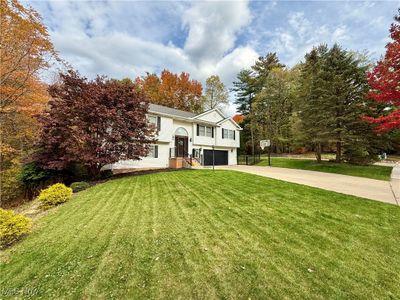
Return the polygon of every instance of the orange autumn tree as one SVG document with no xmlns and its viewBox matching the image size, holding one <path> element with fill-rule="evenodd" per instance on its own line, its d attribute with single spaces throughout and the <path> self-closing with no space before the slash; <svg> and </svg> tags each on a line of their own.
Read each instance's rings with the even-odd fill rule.
<svg viewBox="0 0 400 300">
<path fill-rule="evenodd" d="M 146 76 L 137 78 L 136 83 L 145 93 L 148 99 L 152 103 L 162 105 L 186 111 L 189 111 L 197 113 L 202 112 L 204 107 L 204 101 L 202 95 L 202 87 L 201 82 L 191 79 L 188 73 L 183 72 L 179 75 L 171 72 L 165 69 L 161 73 L 159 78 L 156 74 L 147 74 Z"/>
<path fill-rule="evenodd" d="M 20 168 L 20 158 L 30 150 L 33 144 L 38 125 L 34 116 L 42 111 L 48 100 L 46 86 L 39 79 L 39 72 L 49 68 L 51 60 L 58 59 L 46 28 L 42 23 L 40 15 L 31 7 L 25 7 L 16 0 L 0 0 L 0 111 L 0 176 L 1 191 L 0 200 L 7 201 L 18 195 L 18 182 L 16 178 Z"/>
</svg>

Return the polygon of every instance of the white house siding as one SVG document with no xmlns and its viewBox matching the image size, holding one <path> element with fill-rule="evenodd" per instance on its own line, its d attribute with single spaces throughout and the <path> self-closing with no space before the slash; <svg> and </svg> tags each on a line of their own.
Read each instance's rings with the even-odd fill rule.
<svg viewBox="0 0 400 300">
<path fill-rule="evenodd" d="M 150 157 L 144 157 L 140 160 L 122 160 L 116 163 L 107 166 L 102 169 L 119 169 L 142 168 L 165 168 L 169 166 L 169 144 L 165 143 L 161 143 L 163 144 L 158 144 L 158 158 Z"/>
<path fill-rule="evenodd" d="M 199 117 L 195 118 L 201 120 L 203 120 L 208 122 L 212 122 L 216 123 L 224 119 L 224 116 L 220 116 L 222 115 L 216 111 L 210 111 L 205 113 Z"/>
<path fill-rule="evenodd" d="M 173 127 L 174 129 L 173 123 L 174 123 L 173 119 L 169 117 L 161 116 L 161 123 L 160 130 L 157 137 L 158 141 L 162 142 L 166 142 L 170 143 L 172 141 L 171 132 L 173 132 Z"/>
<path fill-rule="evenodd" d="M 152 112 L 148 115 L 160 116 L 161 127 L 157 137 L 158 153 L 158 158 L 150 157 L 144 157 L 140 160 L 126 160 L 120 161 L 112 165 L 105 166 L 103 169 L 119 169 L 142 168 L 165 168 L 169 166 L 169 161 L 170 149 L 175 147 L 175 133 L 178 128 L 182 127 L 188 132 L 188 154 L 192 154 L 193 148 L 202 149 L 201 154 L 203 154 L 205 149 L 212 149 L 213 145 L 215 150 L 219 150 L 228 151 L 228 164 L 233 165 L 237 164 L 237 149 L 240 145 L 240 132 L 235 124 L 228 119 L 220 124 L 216 124 L 225 118 L 218 111 L 210 111 L 199 117 L 191 119 L 189 118 L 186 122 L 181 116 L 176 119 L 172 116 L 160 114 Z M 206 123 L 210 122 L 215 124 L 214 126 L 210 125 L 205 126 L 214 127 L 214 137 L 201 136 L 197 136 L 197 124 L 204 125 L 204 121 Z M 222 140 L 222 128 L 235 130 L 235 140 L 224 138 Z"/>
<path fill-rule="evenodd" d="M 236 129 L 238 128 L 229 120 L 227 120 L 219 125 L 221 126 L 217 128 L 216 139 L 216 146 L 219 146 L 236 148 L 240 147 L 240 131 Z M 224 129 L 235 130 L 235 139 L 222 138 L 222 130 Z"/>
<path fill-rule="evenodd" d="M 216 138 L 215 133 L 217 128 L 214 128 L 214 137 L 202 136 L 197 136 L 197 123 L 193 123 L 192 129 L 193 133 L 193 146 L 211 146 L 216 144 Z"/>
</svg>

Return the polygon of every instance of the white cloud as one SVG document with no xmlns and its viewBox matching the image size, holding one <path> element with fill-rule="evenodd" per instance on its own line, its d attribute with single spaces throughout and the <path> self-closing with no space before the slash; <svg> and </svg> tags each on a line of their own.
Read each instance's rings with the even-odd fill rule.
<svg viewBox="0 0 400 300">
<path fill-rule="evenodd" d="M 349 49 L 356 50 L 368 49 L 376 57 L 383 53 L 388 33 L 388 29 L 399 2 L 354 2 L 350 1 L 330 2 L 252 1 L 162 1 L 59 1 L 33 1 L 24 3 L 32 5 L 41 13 L 50 33 L 55 46 L 61 56 L 84 75 L 90 77 L 101 74 L 117 78 L 141 76 L 148 72 L 158 72 L 165 68 L 175 72 L 185 71 L 190 73 L 191 77 L 204 82 L 207 77 L 214 74 L 219 75 L 225 84 L 230 88 L 238 72 L 253 65 L 260 52 L 263 56 L 268 52 L 276 52 L 282 62 L 291 66 L 299 62 L 312 47 L 321 43 L 332 44 L 337 41 Z"/>
<path fill-rule="evenodd" d="M 97 74 L 105 74 L 111 77 L 133 77 L 167 68 L 175 72 L 187 71 L 196 79 L 204 81 L 209 75 L 223 73 L 221 77 L 226 79 L 225 83 L 231 85 L 230 81 L 240 69 L 247 67 L 254 62 L 255 51 L 247 46 L 235 47 L 236 34 L 250 21 L 250 13 L 247 0 L 229 3 L 223 2 L 194 2 L 191 6 L 187 3 L 166 3 L 118 2 L 77 2 L 69 1 L 35 2 L 50 30 L 51 37 L 60 55 L 84 75 L 93 77 Z M 174 45 L 173 41 L 177 30 L 180 30 L 181 46 Z"/>
<path fill-rule="evenodd" d="M 204 82 L 209 75 L 218 74 L 229 88 L 239 71 L 252 65 L 259 55 L 249 46 L 235 46 L 236 38 L 241 29 L 249 23 L 251 16 L 247 0 L 231 2 L 189 2 L 112 2 L 66 1 L 34 2 L 37 9 L 41 12 L 48 27 L 54 44 L 61 56 L 83 75 L 93 79 L 98 73 L 117 78 L 142 76 L 148 72 L 158 72 L 165 68 L 175 72 L 189 72 L 193 78 Z M 229 113 L 234 112 L 234 107 L 227 107 Z"/>
<path fill-rule="evenodd" d="M 275 28 L 275 30 L 268 33 L 269 37 L 268 48 L 278 53 L 279 57 L 286 63 L 291 66 L 301 61 L 306 53 L 312 49 L 312 47 L 324 43 L 332 44 L 337 42 L 340 43 L 348 39 L 348 30 L 345 25 L 335 26 L 329 26 L 325 24 L 320 25 L 312 22 L 304 16 L 304 12 L 288 13 L 288 22 L 289 26 Z"/>
<path fill-rule="evenodd" d="M 186 10 L 183 16 L 183 25 L 189 28 L 188 36 L 185 43 L 184 50 L 195 63 L 200 65 L 204 63 L 209 64 L 217 63 L 225 53 L 234 47 L 237 32 L 244 26 L 250 22 L 250 12 L 247 1 L 223 2 L 195 2 L 190 9 Z"/>
</svg>

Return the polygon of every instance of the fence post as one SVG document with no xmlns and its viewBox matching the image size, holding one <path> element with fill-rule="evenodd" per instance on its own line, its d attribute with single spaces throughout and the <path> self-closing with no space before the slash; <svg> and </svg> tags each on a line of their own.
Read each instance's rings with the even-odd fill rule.
<svg viewBox="0 0 400 300">
<path fill-rule="evenodd" d="M 245 155 L 246 161 L 246 165 L 248 165 L 248 155 Z"/>
</svg>

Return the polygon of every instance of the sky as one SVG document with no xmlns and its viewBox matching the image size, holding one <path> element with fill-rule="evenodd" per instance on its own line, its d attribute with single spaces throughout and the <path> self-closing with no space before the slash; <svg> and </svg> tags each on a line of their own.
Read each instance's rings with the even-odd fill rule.
<svg viewBox="0 0 400 300">
<path fill-rule="evenodd" d="M 384 54 L 384 46 L 389 41 L 388 30 L 400 5 L 399 1 L 226 1 L 67 1 L 24 1 L 39 12 L 48 28 L 52 40 L 61 57 L 84 76 L 92 78 L 99 74 L 114 78 L 133 78 L 166 69 L 179 73 L 183 71 L 190 73 L 191 77 L 204 83 L 206 78 L 216 73 L 229 89 L 238 72 L 253 65 L 257 58 L 271 52 L 276 52 L 281 62 L 290 67 L 303 60 L 305 54 L 314 46 L 324 43 L 331 45 L 336 42 L 348 49 L 367 53 L 371 60 L 376 60 Z M 231 115 L 235 109 L 233 105 L 226 110 Z"/>
</svg>

